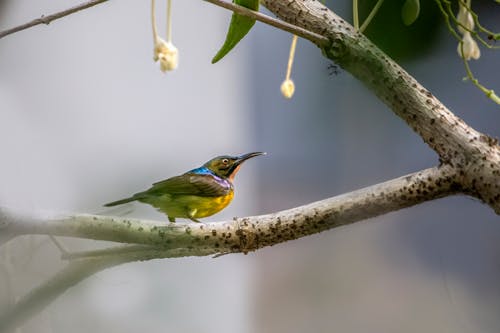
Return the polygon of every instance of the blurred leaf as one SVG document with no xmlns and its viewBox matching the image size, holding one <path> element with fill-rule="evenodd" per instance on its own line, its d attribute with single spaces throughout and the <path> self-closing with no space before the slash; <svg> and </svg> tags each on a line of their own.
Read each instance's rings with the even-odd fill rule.
<svg viewBox="0 0 500 333">
<path fill-rule="evenodd" d="M 441 14 L 434 1 L 421 1 L 418 16 L 418 20 L 414 21 L 410 26 L 405 25 L 401 19 L 402 15 L 402 8 L 407 0 L 393 0 L 389 1 L 385 1 L 365 31 L 365 34 L 379 47 L 390 56 L 397 61 L 413 59 L 418 57 L 427 52 L 434 46 L 437 39 L 440 25 L 444 23 Z M 360 11 L 360 18 L 365 19 L 378 0 L 366 0 L 359 3 Z"/>
<path fill-rule="evenodd" d="M 232 50 L 243 37 L 248 33 L 255 23 L 255 20 L 235 13 L 233 13 L 228 31 L 225 42 L 221 48 L 212 60 L 212 64 L 216 63 L 225 56 L 228 52 Z M 233 2 L 244 7 L 254 10 L 258 10 L 259 6 L 259 0 L 234 0 Z"/>
<path fill-rule="evenodd" d="M 404 24 L 408 26 L 412 24 L 418 18 L 420 10 L 420 1 L 418 0 L 406 0 L 402 8 L 401 12 L 401 16 Z"/>
</svg>

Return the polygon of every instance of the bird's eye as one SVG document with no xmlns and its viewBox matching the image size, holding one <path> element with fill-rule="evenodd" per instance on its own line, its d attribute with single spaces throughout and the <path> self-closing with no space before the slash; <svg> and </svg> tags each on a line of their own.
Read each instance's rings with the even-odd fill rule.
<svg viewBox="0 0 500 333">
<path fill-rule="evenodd" d="M 222 163 L 226 165 L 230 162 L 229 161 L 227 158 L 223 158 L 225 159 L 222 159 Z"/>
</svg>

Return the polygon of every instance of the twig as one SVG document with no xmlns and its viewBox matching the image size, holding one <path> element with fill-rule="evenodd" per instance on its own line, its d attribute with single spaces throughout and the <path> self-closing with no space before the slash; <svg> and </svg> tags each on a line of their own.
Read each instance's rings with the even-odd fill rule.
<svg viewBox="0 0 500 333">
<path fill-rule="evenodd" d="M 352 2 L 353 8 L 352 7 L 353 14 L 352 12 L 353 18 L 353 25 L 356 30 L 359 30 L 359 11 L 358 0 L 353 0 Z"/>
<path fill-rule="evenodd" d="M 53 235 L 49 235 L 49 237 L 51 240 L 59 250 L 60 251 L 62 256 L 68 255 L 69 252 L 62 243 L 57 240 Z"/>
<path fill-rule="evenodd" d="M 256 20 L 267 24 L 279 29 L 286 31 L 304 38 L 309 40 L 319 46 L 326 46 L 330 43 L 328 38 L 319 34 L 300 27 L 286 22 L 278 19 L 273 18 L 269 16 L 232 3 L 221 0 L 202 0 L 213 4 L 230 10 L 236 13 L 252 18 Z"/>
<path fill-rule="evenodd" d="M 372 9 L 368 16 L 363 23 L 359 29 L 360 32 L 364 32 L 364 31 L 370 23 L 380 8 L 384 0 L 378 0 L 374 7 Z"/>
<path fill-rule="evenodd" d="M 271 17 L 266 15 L 235 4 L 219 0 L 203 0 L 213 4 L 230 10 L 237 13 L 254 19 L 304 38 L 309 40 L 320 46 L 326 46 L 329 42 L 328 38 L 294 25 Z M 42 24 L 48 24 L 53 21 L 77 12 L 94 6 L 109 0 L 91 0 L 81 4 L 62 11 L 35 19 L 27 23 L 0 32 L 0 39 L 8 35 Z"/>
<path fill-rule="evenodd" d="M 72 260 L 94 258 L 115 255 L 121 255 L 130 253 L 135 252 L 135 253 L 144 252 L 155 250 L 159 251 L 162 250 L 161 247 L 157 247 L 145 245 L 122 245 L 113 247 L 95 250 L 82 251 L 78 252 L 67 252 L 62 254 L 61 259 L 66 260 Z"/>
<path fill-rule="evenodd" d="M 91 0 L 62 11 L 52 14 L 45 16 L 43 15 L 39 18 L 33 20 L 24 24 L 0 32 L 0 39 L 8 35 L 30 28 L 37 25 L 44 24 L 48 25 L 51 22 L 79 11 L 95 6 L 109 0 Z"/>
<path fill-rule="evenodd" d="M 135 252 L 124 252 L 118 255 L 110 255 L 98 257 L 94 257 L 72 261 L 64 268 L 52 277 L 48 279 L 37 287 L 33 289 L 11 307 L 3 310 L 0 314 L 0 332 L 7 332 L 19 326 L 28 319 L 38 313 L 51 303 L 58 297 L 71 287 L 88 277 L 96 273 L 105 269 L 129 262 L 155 259 L 164 257 L 177 258 L 192 255 L 193 252 L 200 252 L 189 249 L 180 249 L 165 251 L 158 250 L 157 248 L 150 248 L 152 249 Z M 215 253 L 212 251 L 206 251 L 205 255 L 209 255 Z"/>
</svg>

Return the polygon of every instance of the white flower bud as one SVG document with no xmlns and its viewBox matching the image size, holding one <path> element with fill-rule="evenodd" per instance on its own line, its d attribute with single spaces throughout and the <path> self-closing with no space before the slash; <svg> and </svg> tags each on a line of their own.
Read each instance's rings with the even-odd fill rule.
<svg viewBox="0 0 500 333">
<path fill-rule="evenodd" d="M 178 50 L 171 42 L 167 42 L 161 38 L 157 37 L 155 42 L 154 53 L 154 60 L 160 62 L 160 69 L 164 72 L 173 70 L 178 67 Z"/>
<path fill-rule="evenodd" d="M 293 95 L 295 90 L 295 86 L 293 81 L 291 79 L 287 79 L 285 80 L 284 80 L 280 87 L 282 95 L 286 98 L 290 99 Z"/>
<path fill-rule="evenodd" d="M 457 20 L 458 22 L 457 27 L 459 31 L 462 35 L 462 41 L 458 44 L 457 51 L 460 57 L 466 60 L 475 59 L 475 60 L 479 59 L 480 55 L 480 50 L 477 43 L 472 36 L 470 32 L 473 32 L 475 23 L 472 14 L 470 10 L 471 2 L 472 1 L 468 0 L 467 3 L 459 2 L 459 11 L 457 15 Z"/>
<path fill-rule="evenodd" d="M 468 9 L 461 3 L 460 4 L 459 11 L 457 15 L 457 21 L 463 25 L 464 27 L 460 25 L 458 25 L 458 29 L 463 35 L 465 32 L 472 31 L 474 28 L 474 21 L 472 15 Z"/>
<path fill-rule="evenodd" d="M 480 50 L 476 41 L 474 40 L 469 32 L 465 32 L 463 35 L 462 41 L 463 42 L 458 44 L 457 50 L 458 54 L 466 60 L 475 59 L 475 60 L 479 59 L 480 55 Z M 462 53 L 462 49 L 463 51 L 463 56 Z"/>
</svg>

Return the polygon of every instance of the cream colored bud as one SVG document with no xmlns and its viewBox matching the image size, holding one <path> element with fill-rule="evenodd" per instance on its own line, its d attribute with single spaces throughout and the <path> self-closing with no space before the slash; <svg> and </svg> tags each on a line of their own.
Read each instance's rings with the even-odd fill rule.
<svg viewBox="0 0 500 333">
<path fill-rule="evenodd" d="M 467 32 L 472 31 L 474 28 L 474 20 L 471 13 L 470 12 L 461 2 L 460 4 L 459 11 L 457 15 L 457 21 L 463 25 L 464 27 L 460 25 L 458 25 L 458 30 L 463 34 Z"/>
<path fill-rule="evenodd" d="M 167 42 L 159 37 L 157 37 L 155 42 L 154 55 L 154 60 L 160 62 L 160 68 L 163 72 L 175 70 L 178 66 L 178 50 L 171 42 Z"/>
<path fill-rule="evenodd" d="M 290 99 L 293 95 L 295 90 L 295 86 L 293 81 L 291 79 L 287 79 L 285 80 L 284 80 L 280 87 L 282 95 L 286 98 Z"/>
<path fill-rule="evenodd" d="M 463 35 L 462 41 L 463 42 L 458 44 L 457 50 L 458 54 L 466 60 L 474 59 L 476 60 L 480 58 L 480 50 L 476 41 L 474 40 L 469 32 L 465 32 Z M 462 49 L 463 51 L 463 56 L 462 53 Z"/>
</svg>

